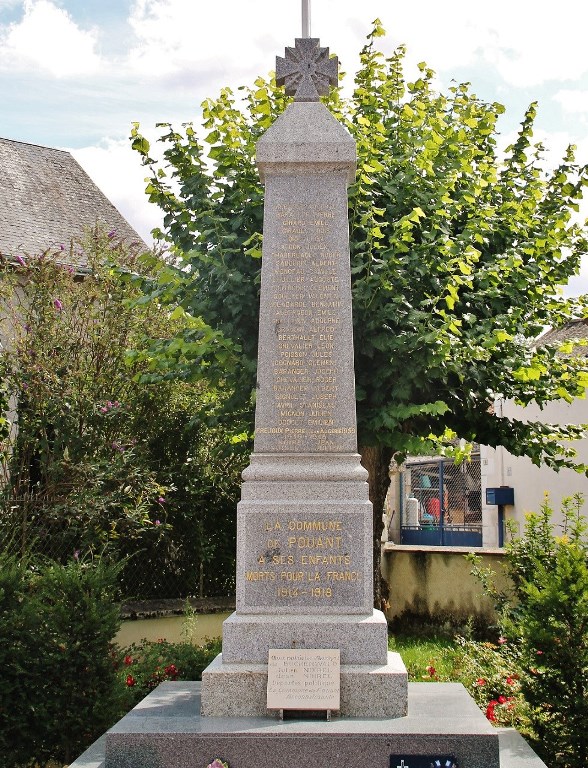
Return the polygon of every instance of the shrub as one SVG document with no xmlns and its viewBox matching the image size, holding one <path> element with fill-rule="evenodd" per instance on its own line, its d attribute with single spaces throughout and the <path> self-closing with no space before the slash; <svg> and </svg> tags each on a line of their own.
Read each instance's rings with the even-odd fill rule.
<svg viewBox="0 0 588 768">
<path fill-rule="evenodd" d="M 553 512 L 546 498 L 538 514 L 528 515 L 523 536 L 507 545 L 506 568 L 513 585 L 512 594 L 499 593 L 494 587 L 491 572 L 481 570 L 475 561 L 474 572 L 481 580 L 501 611 L 501 630 L 508 643 L 509 670 L 515 667 L 520 675 L 520 691 L 526 702 L 531 736 L 537 751 L 550 765 L 565 768 L 583 768 L 588 762 L 588 623 L 588 553 L 587 524 L 581 513 L 583 498 L 578 495 L 562 502 L 563 530 L 556 536 L 551 520 Z M 502 666 L 505 655 L 502 647 L 491 650 L 478 646 L 469 648 L 468 657 L 480 665 L 481 677 Z M 496 708 L 491 709 L 489 714 L 496 714 Z"/>
<path fill-rule="evenodd" d="M 156 641 L 143 640 L 120 651 L 117 658 L 117 674 L 120 682 L 125 690 L 125 709 L 130 709 L 159 684 L 168 680 L 200 680 L 202 672 L 221 651 L 221 639 L 208 640 L 204 645 L 194 645 L 187 641 L 172 643 L 164 639 Z"/>
<path fill-rule="evenodd" d="M 112 658 L 113 648 L 112 641 L 119 625 L 119 608 L 115 601 L 117 569 L 102 563 L 84 563 L 72 562 L 65 566 L 54 564 L 35 566 L 25 564 L 0 553 L 0 666 L 2 670 L 2 685 L 0 689 L 0 752 L 5 768 L 47 764 L 51 759 L 65 764 L 80 753 L 115 720 L 122 703 Z"/>
<path fill-rule="evenodd" d="M 213 421 L 223 395 L 219 387 L 179 380 L 172 370 L 168 379 L 153 383 L 144 379 L 150 365 L 141 355 L 128 352 L 142 348 L 146 337 L 168 338 L 180 323 L 156 302 L 141 302 L 131 274 L 147 274 L 156 257 L 142 257 L 105 233 L 96 232 L 89 235 L 80 252 L 66 257 L 88 264 L 83 277 L 63 263 L 64 253 L 51 251 L 10 264 L 0 262 L 0 325 L 10 330 L 10 339 L 0 351 L 0 470 L 7 478 L 0 486 L 0 545 L 9 538 L 13 552 L 35 551 L 61 562 L 105 552 L 125 565 L 120 573 L 126 597 L 169 597 L 228 594 L 234 590 L 235 513 L 242 464 L 231 451 L 224 453 L 226 438 Z M 6 438 L 5 409 L 4 387 L 16 402 L 15 429 Z"/>
</svg>

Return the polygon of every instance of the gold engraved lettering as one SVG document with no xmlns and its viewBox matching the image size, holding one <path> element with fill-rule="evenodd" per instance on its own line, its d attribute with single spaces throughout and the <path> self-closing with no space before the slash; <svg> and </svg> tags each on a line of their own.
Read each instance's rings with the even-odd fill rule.
<svg viewBox="0 0 588 768">
<path fill-rule="evenodd" d="M 246 571 L 245 577 L 247 581 L 275 581 L 276 576 L 273 572 L 265 571 Z"/>
<path fill-rule="evenodd" d="M 342 521 L 338 520 L 319 521 L 295 520 L 291 520 L 288 523 L 287 529 L 293 531 L 342 531 Z"/>
<path fill-rule="evenodd" d="M 288 538 L 288 547 L 292 548 L 296 547 L 300 549 L 322 549 L 320 548 L 341 549 L 342 537 L 335 537 L 331 536 L 319 537 L 292 536 Z"/>
<path fill-rule="evenodd" d="M 294 557 L 291 555 L 273 555 L 272 558 L 272 564 L 277 565 L 294 565 Z"/>
<path fill-rule="evenodd" d="M 336 566 L 349 566 L 351 562 L 351 555 L 308 555 L 304 554 L 300 556 L 300 564 L 307 566 L 329 566 L 327 565 Z"/>
<path fill-rule="evenodd" d="M 334 581 L 353 582 L 358 580 L 359 576 L 359 572 L 355 571 L 327 571 L 326 573 L 327 581 Z"/>
</svg>

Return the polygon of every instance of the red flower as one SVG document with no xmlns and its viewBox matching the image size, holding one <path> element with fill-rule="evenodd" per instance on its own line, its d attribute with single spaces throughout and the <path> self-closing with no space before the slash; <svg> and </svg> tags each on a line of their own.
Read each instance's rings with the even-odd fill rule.
<svg viewBox="0 0 588 768">
<path fill-rule="evenodd" d="M 130 666 L 133 662 L 133 660 L 132 656 L 128 655 L 127 654 L 124 658 L 124 664 L 128 666 L 129 664 Z"/>
<path fill-rule="evenodd" d="M 434 677 L 436 674 L 436 670 L 434 666 L 430 665 L 426 667 L 426 671 L 429 676 Z"/>
<path fill-rule="evenodd" d="M 128 675 L 126 679 L 126 685 L 129 687 L 131 687 L 135 685 L 136 684 L 136 680 L 135 679 L 132 675 Z"/>
<path fill-rule="evenodd" d="M 485 679 L 481 678 L 480 677 L 477 681 L 476 679 L 476 685 L 481 686 L 485 685 L 486 683 Z"/>
<path fill-rule="evenodd" d="M 498 703 L 500 704 L 504 704 L 507 700 L 505 696 L 504 695 L 500 695 L 498 698 Z"/>
<path fill-rule="evenodd" d="M 489 701 L 486 711 L 486 717 L 488 720 L 493 722 L 496 721 L 496 716 L 494 712 L 495 707 L 499 702 L 495 700 Z"/>
<path fill-rule="evenodd" d="M 508 676 L 505 681 L 507 685 L 511 685 L 511 686 L 515 684 L 517 677 L 516 675 L 511 675 L 513 676 Z"/>
</svg>

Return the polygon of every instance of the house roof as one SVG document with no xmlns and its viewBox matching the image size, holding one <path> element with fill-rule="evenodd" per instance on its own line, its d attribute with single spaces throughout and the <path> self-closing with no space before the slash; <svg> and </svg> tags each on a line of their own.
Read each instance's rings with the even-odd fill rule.
<svg viewBox="0 0 588 768">
<path fill-rule="evenodd" d="M 538 339 L 536 343 L 537 346 L 542 346 L 546 344 L 561 344 L 567 341 L 584 340 L 588 340 L 588 318 L 572 320 L 560 327 L 549 330 Z M 588 356 L 588 345 L 580 345 L 575 347 L 572 354 L 577 355 Z"/>
<path fill-rule="evenodd" d="M 115 231 L 118 237 L 126 241 L 145 245 L 140 237 L 80 166 L 69 152 L 61 150 L 0 138 L 0 254 L 10 257 L 19 254 L 36 255 L 50 248 L 59 248 L 63 243 L 67 254 L 71 240 L 82 237 L 85 230 L 99 225 Z"/>
</svg>

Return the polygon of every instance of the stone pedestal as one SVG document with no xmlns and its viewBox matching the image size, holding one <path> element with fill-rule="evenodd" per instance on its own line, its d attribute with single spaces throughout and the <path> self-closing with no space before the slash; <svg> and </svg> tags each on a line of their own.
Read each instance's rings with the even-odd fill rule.
<svg viewBox="0 0 588 768">
<path fill-rule="evenodd" d="M 279 768 L 304 768 L 320 765 L 324 768 L 354 768 L 366 764 L 389 768 L 391 755 L 404 757 L 407 768 L 411 765 L 410 755 L 452 755 L 461 768 L 547 768 L 515 730 L 493 728 L 461 685 L 450 683 L 409 683 L 409 716 L 402 718 L 336 718 L 330 722 L 296 721 L 277 722 L 274 718 L 201 718 L 198 714 L 200 703 L 200 683 L 162 683 L 69 768 L 187 768 L 204 767 L 217 757 L 229 763 L 230 768 L 258 768 L 261 764 Z"/>
<path fill-rule="evenodd" d="M 407 673 L 398 654 L 388 654 L 385 616 L 373 610 L 372 563 L 372 508 L 368 497 L 367 474 L 357 453 L 351 293 L 347 213 L 347 185 L 355 176 L 355 144 L 351 137 L 320 102 L 294 102 L 257 143 L 257 160 L 265 188 L 264 228 L 255 443 L 250 465 L 243 474 L 242 496 L 237 511 L 237 588 L 236 611 L 223 626 L 223 652 L 202 675 L 202 715 L 209 717 L 265 716 L 268 649 L 339 649 L 341 654 L 341 715 L 356 717 L 402 717 L 407 711 Z"/>
</svg>

